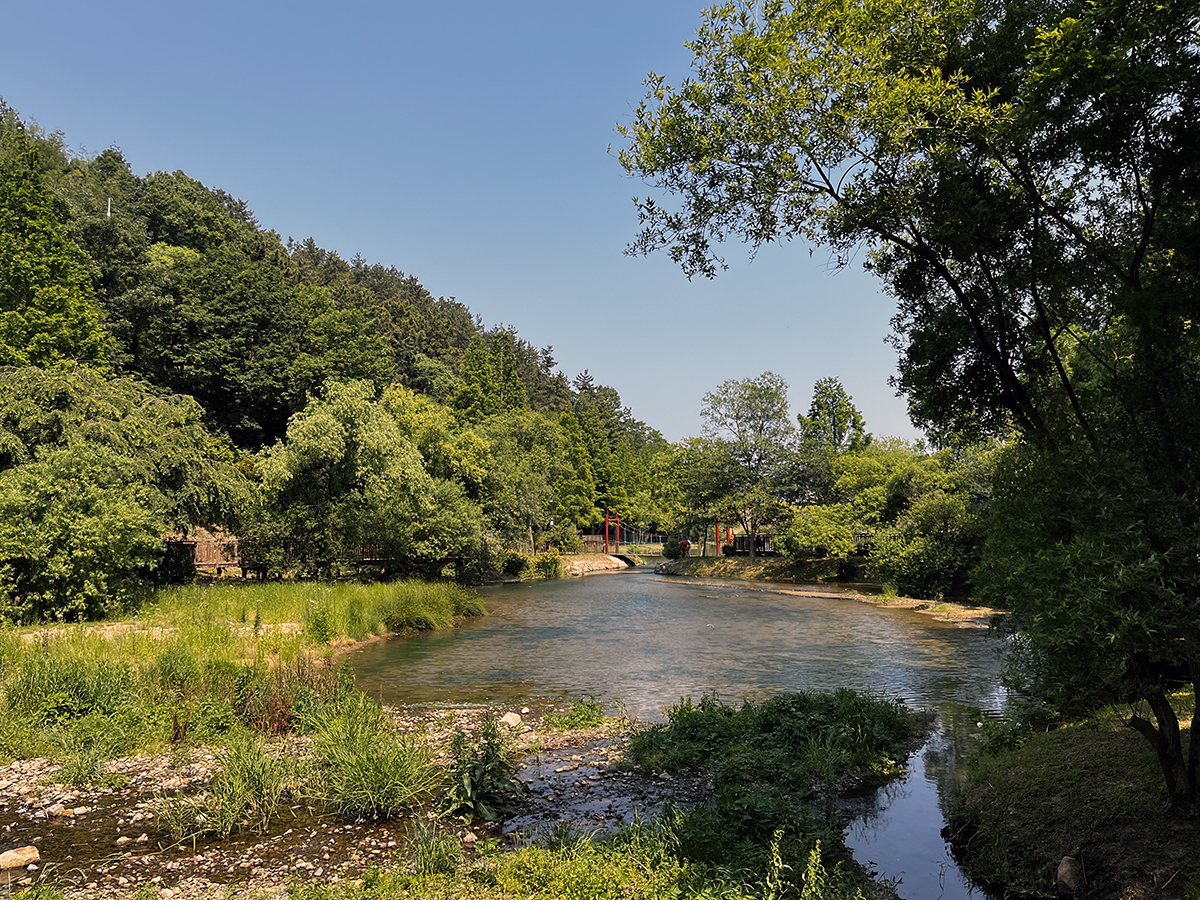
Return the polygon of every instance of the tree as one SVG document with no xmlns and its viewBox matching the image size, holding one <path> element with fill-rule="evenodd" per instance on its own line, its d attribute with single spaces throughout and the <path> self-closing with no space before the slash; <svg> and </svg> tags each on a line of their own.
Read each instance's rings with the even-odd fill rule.
<svg viewBox="0 0 1200 900">
<path fill-rule="evenodd" d="M 38 149 L 13 112 L 0 103 L 0 365 L 47 366 L 69 361 L 94 362 L 104 359 L 111 343 L 100 327 L 84 257 L 57 216 L 53 199 L 45 186 Z"/>
<path fill-rule="evenodd" d="M 407 572 L 438 573 L 447 562 L 476 551 L 480 535 L 479 512 L 456 483 L 429 476 L 415 447 L 407 440 L 384 406 L 374 399 L 374 386 L 368 381 L 331 382 L 290 422 L 285 439 L 260 454 L 265 513 L 251 534 L 275 568 L 296 567 L 306 572 L 328 574 L 368 549 Z"/>
<path fill-rule="evenodd" d="M 643 229 L 630 251 L 665 249 L 689 272 L 713 276 L 723 263 L 712 246 L 736 235 L 752 244 L 803 237 L 828 245 L 840 266 L 861 252 L 897 301 L 895 344 L 902 354 L 895 385 L 908 396 L 912 418 L 938 441 L 1018 433 L 1022 468 L 997 491 L 997 558 L 1060 561 L 1037 567 L 1045 586 L 1029 594 L 989 567 L 996 594 L 1012 604 L 1024 638 L 1049 669 L 1077 657 L 1147 703 L 1150 713 L 1130 719 L 1158 752 L 1172 809 L 1183 813 L 1196 808 L 1200 741 L 1184 756 L 1178 721 L 1164 694 L 1163 664 L 1188 665 L 1194 690 L 1200 678 L 1200 566 L 1191 535 L 1200 519 L 1200 385 L 1194 315 L 1197 284 L 1200 100 L 1197 3 L 1036 1 L 1031 3 L 963 2 L 778 0 L 764 4 L 736 3 L 711 9 L 692 43 L 697 74 L 675 90 L 653 75 L 620 157 L 629 172 L 681 198 L 677 206 L 638 200 Z M 1123 623 L 1100 642 L 1055 612 L 1057 588 L 1067 597 L 1090 591 L 1095 621 Z M 1111 547 L 1118 521 L 1132 553 L 1115 589 L 1111 567 L 1079 565 L 1074 555 L 1084 546 Z M 1061 473 L 1124 473 L 1119 503 L 1102 493 L 1081 494 Z M 1020 507 L 1036 484 L 1045 501 Z"/>
<path fill-rule="evenodd" d="M 236 525 L 251 502 L 251 490 L 229 442 L 204 428 L 202 411 L 192 398 L 161 395 L 147 385 L 128 379 L 111 379 L 98 370 L 82 367 L 49 371 L 31 367 L 0 369 L 0 616 L 29 623 L 51 617 L 88 618 L 133 599 L 138 592 L 160 580 L 165 534 L 187 530 L 192 526 Z"/>
<path fill-rule="evenodd" d="M 454 407 L 460 410 L 465 421 L 474 422 L 509 411 L 528 408 L 525 386 L 518 376 L 514 333 L 506 329 L 497 329 L 486 337 L 478 334 L 473 337 L 464 355 L 462 367 L 462 384 L 454 400 Z"/>
<path fill-rule="evenodd" d="M 740 520 L 751 541 L 751 556 L 755 556 L 755 540 L 761 527 L 775 520 L 782 514 L 795 474 L 796 432 L 790 421 L 786 381 L 775 373 L 765 372 L 756 378 L 723 382 L 716 390 L 704 396 L 702 411 L 705 436 L 724 459 L 714 466 L 725 471 L 726 498 L 723 502 Z M 711 453 L 708 468 L 714 468 Z"/>
<path fill-rule="evenodd" d="M 872 437 L 865 431 L 865 421 L 838 378 L 826 378 L 818 381 L 813 388 L 813 396 L 807 416 L 798 415 L 802 439 L 816 447 L 835 454 L 859 449 L 870 443 Z"/>
</svg>

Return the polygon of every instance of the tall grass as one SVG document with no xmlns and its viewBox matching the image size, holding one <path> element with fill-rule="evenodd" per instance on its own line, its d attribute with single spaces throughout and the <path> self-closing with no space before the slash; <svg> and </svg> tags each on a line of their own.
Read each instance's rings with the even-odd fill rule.
<svg viewBox="0 0 1200 900">
<path fill-rule="evenodd" d="M 294 766 L 288 760 L 274 758 L 267 754 L 261 739 L 243 732 L 233 740 L 222 754 L 219 767 L 206 792 L 198 796 L 160 797 L 155 808 L 157 818 L 164 824 L 176 839 L 186 839 L 211 834 L 226 838 L 234 831 L 243 826 L 258 832 L 264 832 L 276 816 L 289 779 L 296 774 Z"/>
<path fill-rule="evenodd" d="M 431 751 L 397 732 L 380 707 L 360 692 L 349 697 L 335 710 L 318 719 L 313 737 L 313 748 L 320 762 L 322 788 L 318 795 L 333 812 L 347 819 L 388 819 L 428 801 L 441 784 L 442 775 L 433 762 Z"/>
<path fill-rule="evenodd" d="M 145 615 L 152 623 L 202 631 L 217 625 L 217 639 L 227 639 L 231 631 L 241 642 L 255 642 L 273 634 L 286 641 L 286 636 L 301 632 L 315 644 L 327 644 L 338 639 L 360 640 L 389 631 L 441 629 L 451 627 L 456 618 L 487 614 L 476 593 L 455 584 L 408 581 L 366 585 L 286 582 L 204 586 L 193 585 L 161 591 Z"/>
<path fill-rule="evenodd" d="M 135 615 L 122 621 L 32 630 L 0 629 L 0 759 L 49 753 L 73 760 L 80 779 L 93 778 L 111 753 L 155 748 L 169 741 L 219 739 L 238 722 L 263 733 L 284 733 L 311 719 L 323 705 L 340 702 L 353 687 L 349 676 L 325 664 L 336 644 L 386 632 L 450 627 L 457 617 L 486 614 L 476 594 L 456 585 L 407 582 L 376 585 L 285 583 L 192 586 L 162 590 Z M 107 719 L 116 737 L 98 733 L 94 722 Z"/>
</svg>

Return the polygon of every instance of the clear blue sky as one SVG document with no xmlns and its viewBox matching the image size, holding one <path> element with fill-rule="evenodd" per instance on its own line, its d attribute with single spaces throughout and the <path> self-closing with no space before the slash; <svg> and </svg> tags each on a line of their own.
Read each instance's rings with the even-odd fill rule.
<svg viewBox="0 0 1200 900">
<path fill-rule="evenodd" d="M 491 324 L 506 323 L 539 347 L 549 343 L 568 378 L 584 369 L 616 388 L 635 414 L 673 440 L 699 433 L 701 397 L 724 380 L 775 371 L 789 381 L 793 411 L 805 411 L 817 378 L 839 376 L 876 434 L 918 437 L 888 383 L 896 352 L 884 344 L 893 307 L 870 277 L 858 270 L 829 274 L 827 254 L 798 244 L 767 248 L 751 263 L 744 247 L 728 246 L 729 270 L 714 281 L 690 281 L 664 256 L 634 259 L 622 254 L 638 228 L 631 198 L 649 189 L 625 176 L 617 161 L 615 123 L 628 120 L 650 70 L 678 83 L 691 62 L 684 44 L 700 22 L 700 0 L 610 0 L 606 2 L 342 2 L 66 2 L 51 4 L 5 2 L 0 92 L 11 107 L 91 154 L 117 144 L 138 174 L 175 169 L 247 201 L 263 226 L 353 257 L 355 253 L 414 275 L 435 295 L 456 297 Z"/>
</svg>

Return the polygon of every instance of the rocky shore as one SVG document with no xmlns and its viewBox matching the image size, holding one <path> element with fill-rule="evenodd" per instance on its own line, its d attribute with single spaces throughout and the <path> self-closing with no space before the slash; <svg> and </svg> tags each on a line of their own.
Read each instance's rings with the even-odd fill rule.
<svg viewBox="0 0 1200 900">
<path fill-rule="evenodd" d="M 155 805 L 162 796 L 203 792 L 219 763 L 219 752 L 199 747 L 111 761 L 105 766 L 105 784 L 69 785 L 59 781 L 60 764 L 44 759 L 20 760 L 0 768 L 0 885 L 52 881 L 71 898 L 126 898 L 149 885 L 164 900 L 235 896 L 283 899 L 292 881 L 357 879 L 370 868 L 401 863 L 411 818 L 380 823 L 343 821 L 320 815 L 299 797 L 265 834 L 237 830 L 229 839 L 176 843 L 155 815 Z M 542 716 L 525 708 L 506 712 L 503 726 L 520 754 L 519 780 L 527 787 L 524 803 L 506 822 L 470 826 L 448 822 L 469 852 L 483 841 L 514 844 L 560 823 L 600 831 L 659 811 L 667 801 L 682 807 L 709 798 L 713 785 L 704 778 L 645 777 L 632 766 L 626 752 L 634 723 L 611 722 L 600 728 L 560 733 L 543 728 Z M 480 707 L 436 710 L 391 710 L 399 726 L 440 747 L 455 730 L 473 731 L 489 711 Z M 272 744 L 273 752 L 305 758 L 309 750 L 306 738 L 293 737 Z M 437 818 L 431 809 L 419 815 L 430 820 Z"/>
</svg>

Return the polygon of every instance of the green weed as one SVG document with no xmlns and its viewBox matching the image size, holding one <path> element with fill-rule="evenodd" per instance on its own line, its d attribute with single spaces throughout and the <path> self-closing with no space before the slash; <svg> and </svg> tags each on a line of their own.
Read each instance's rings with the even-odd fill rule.
<svg viewBox="0 0 1200 900">
<path fill-rule="evenodd" d="M 220 765 L 205 794 L 194 797 L 177 796 L 159 798 L 155 808 L 156 816 L 169 830 L 176 839 L 187 839 L 211 834 L 226 838 L 235 830 L 244 826 L 259 832 L 265 831 L 276 815 L 288 781 L 294 773 L 288 761 L 268 756 L 261 738 L 242 732 L 222 753 Z"/>
<path fill-rule="evenodd" d="M 408 836 L 405 854 L 408 865 L 413 873 L 418 876 L 453 875 L 459 868 L 464 858 L 461 843 L 455 836 L 438 831 L 427 822 L 421 821 Z"/>
<path fill-rule="evenodd" d="M 845 690 L 830 692 L 803 692 L 778 695 L 758 705 L 747 702 L 737 711 L 712 696 L 703 696 L 697 705 L 687 698 L 668 710 L 668 723 L 642 732 L 633 739 L 630 749 L 635 760 L 649 768 L 672 770 L 707 766 L 717 774 L 722 785 L 763 783 L 806 795 L 847 775 L 894 774 L 903 753 L 902 743 L 912 730 L 911 717 L 900 702 Z"/>
<path fill-rule="evenodd" d="M 476 817 L 488 821 L 496 821 L 513 809 L 523 793 L 523 788 L 514 778 L 516 767 L 509 758 L 508 750 L 495 717 L 491 716 L 484 719 L 474 740 L 470 740 L 461 730 L 456 731 L 450 746 L 452 761 L 449 786 L 443 798 L 442 807 L 445 812 L 463 817 L 468 823 Z"/>
</svg>

